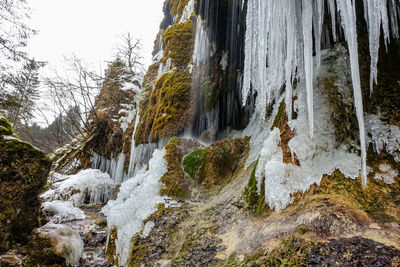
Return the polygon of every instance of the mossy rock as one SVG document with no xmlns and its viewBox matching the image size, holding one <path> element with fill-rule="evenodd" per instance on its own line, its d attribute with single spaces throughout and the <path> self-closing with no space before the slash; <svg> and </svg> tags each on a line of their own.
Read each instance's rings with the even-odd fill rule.
<svg viewBox="0 0 400 267">
<path fill-rule="evenodd" d="M 210 146 L 200 150 L 196 150 L 185 157 L 183 161 L 184 170 L 197 182 L 204 185 L 207 188 L 211 188 L 216 185 L 221 185 L 227 182 L 231 177 L 239 164 L 245 150 L 247 143 L 246 139 L 227 139 L 225 140 L 221 140 L 216 142 Z"/>
<path fill-rule="evenodd" d="M 166 174 L 159 180 L 164 183 L 165 187 L 160 189 L 160 195 L 167 195 L 178 199 L 183 198 L 188 195 L 188 182 L 185 180 L 184 173 L 180 164 L 182 160 L 183 155 L 177 146 L 180 144 L 180 140 L 173 136 L 165 147 L 166 153 L 164 157 L 168 165 L 168 170 Z"/>
<path fill-rule="evenodd" d="M 347 217 L 351 218 L 360 225 L 375 222 L 383 224 L 390 222 L 395 222 L 400 223 L 400 184 L 397 177 L 395 183 L 387 184 L 370 176 L 369 177 L 367 188 L 362 187 L 360 178 L 354 180 L 346 178 L 340 171 L 336 171 L 330 175 L 325 175 L 322 179 L 319 186 L 314 184 L 304 194 L 296 193 L 294 202 L 287 208 L 287 212 L 297 213 L 306 208 L 311 208 L 321 206 L 326 206 L 330 209 L 339 209 L 348 214 Z"/>
<path fill-rule="evenodd" d="M 191 75 L 187 72 L 174 72 L 170 73 L 167 73 L 161 76 L 156 86 L 160 90 L 157 90 L 157 97 L 152 94 L 151 101 L 157 100 L 151 107 L 157 108 L 153 124 L 151 130 L 150 141 L 155 142 L 165 137 L 170 137 L 179 133 L 189 124 L 193 116 L 193 111 L 191 105 Z"/>
<path fill-rule="evenodd" d="M 193 48 L 193 22 L 191 18 L 186 22 L 173 25 L 166 30 L 162 38 L 164 46 L 164 57 L 162 60 L 164 64 L 170 57 L 173 66 L 178 68 L 185 69 L 192 60 Z"/>
<path fill-rule="evenodd" d="M 9 121 L 1 114 L 0 115 L 0 135 L 10 135 L 10 136 L 14 135 L 14 132 L 12 127 Z"/>
<path fill-rule="evenodd" d="M 325 242 L 318 242 L 296 235 L 292 235 L 283 238 L 277 246 L 272 251 L 258 250 L 253 255 L 246 255 L 242 261 L 238 261 L 232 257 L 226 261 L 225 266 L 245 267 L 254 266 L 398 266 L 400 263 L 399 250 L 393 247 L 388 246 L 369 239 L 357 236 L 356 237 L 332 239 Z"/>
<path fill-rule="evenodd" d="M 51 165 L 51 161 L 45 154 L 28 143 L 24 142 L 13 136 L 9 135 L 5 136 L 1 134 L 0 137 L 0 234 L 0 253 L 8 250 L 12 244 L 17 243 L 25 244 L 28 240 L 28 237 L 33 229 L 38 226 L 38 219 L 40 212 L 40 205 L 38 196 L 46 183 Z M 9 134 L 14 132 L 9 125 L 4 117 L 1 118 L 2 127 L 6 128 Z"/>
<path fill-rule="evenodd" d="M 337 76 L 333 75 L 324 78 L 320 83 L 326 93 L 327 97 L 330 107 L 333 111 L 331 114 L 331 118 L 333 125 L 335 128 L 335 138 L 337 144 L 346 144 L 350 146 L 353 146 L 355 142 L 359 144 L 359 128 L 354 105 L 353 102 L 353 98 L 352 94 L 349 94 L 347 101 L 344 101 L 345 97 L 341 93 L 338 87 L 335 82 L 338 78 Z"/>
<path fill-rule="evenodd" d="M 164 187 L 160 189 L 160 195 L 167 195 L 177 200 L 184 199 L 190 197 L 191 193 L 192 181 L 186 177 L 181 163 L 184 156 L 185 155 L 198 148 L 202 145 L 195 140 L 182 138 L 172 137 L 168 143 L 165 147 L 166 153 L 164 157 L 168 165 L 168 171 L 160 180 L 164 185 Z"/>
<path fill-rule="evenodd" d="M 169 4 L 170 10 L 171 15 L 177 17 L 176 21 L 180 21 L 181 18 L 184 10 L 187 5 L 189 2 L 189 0 L 167 0 L 166 4 Z"/>
<path fill-rule="evenodd" d="M 55 253 L 54 248 L 49 239 L 40 234 L 34 233 L 30 238 L 28 244 L 21 249 L 27 256 L 24 263 L 27 266 L 67 266 L 65 258 Z"/>
<path fill-rule="evenodd" d="M 258 193 L 256 176 L 255 175 L 258 164 L 258 160 L 257 160 L 249 178 L 248 185 L 246 186 L 244 194 L 248 209 L 252 212 L 254 216 L 258 216 L 267 217 L 272 211 L 265 199 L 265 177 L 263 177 L 260 187 L 259 193 Z"/>
</svg>

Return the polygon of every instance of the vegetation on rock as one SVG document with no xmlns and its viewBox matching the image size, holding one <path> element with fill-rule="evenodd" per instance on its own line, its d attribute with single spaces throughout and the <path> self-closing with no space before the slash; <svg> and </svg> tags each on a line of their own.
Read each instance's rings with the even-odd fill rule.
<svg viewBox="0 0 400 267">
<path fill-rule="evenodd" d="M 173 137 L 165 147 L 166 153 L 164 157 L 168 165 L 168 172 L 159 180 L 164 183 L 165 187 L 160 189 L 160 195 L 167 195 L 179 199 L 188 196 L 188 183 L 185 179 L 184 173 L 181 166 L 181 162 L 183 157 L 183 153 L 178 147 L 181 141 L 177 138 Z"/>
<path fill-rule="evenodd" d="M 172 65 L 178 68 L 185 69 L 191 61 L 191 56 L 193 52 L 193 22 L 191 18 L 186 22 L 173 25 L 166 30 L 162 38 L 165 49 L 164 50 L 164 54 L 163 63 L 165 64 L 169 57 L 172 61 Z"/>
<path fill-rule="evenodd" d="M 331 175 L 325 175 L 321 181 L 319 186 L 313 184 L 304 194 L 296 193 L 294 202 L 288 207 L 288 212 L 298 212 L 303 209 L 319 205 L 322 203 L 330 209 L 340 207 L 358 221 L 366 223 L 374 221 L 381 223 L 394 222 L 400 222 L 400 184 L 397 177 L 395 183 L 391 184 L 387 184 L 380 180 L 374 179 L 370 179 L 369 186 L 365 189 L 362 188 L 360 179 L 354 180 L 346 178 L 342 173 L 336 171 Z"/>
<path fill-rule="evenodd" d="M 170 11 L 171 15 L 176 16 L 176 21 L 180 21 L 182 15 L 185 8 L 189 2 L 189 0 L 167 0 L 167 2 L 170 6 Z"/>
<path fill-rule="evenodd" d="M 28 238 L 34 228 L 38 226 L 38 219 L 40 211 L 40 205 L 38 196 L 46 183 L 50 169 L 51 163 L 50 159 L 42 152 L 35 148 L 31 145 L 16 138 L 11 126 L 4 117 L 0 114 L 0 126 L 3 131 L 0 135 L 0 229 L 0 252 L 7 251 L 13 244 L 18 243 L 24 244 L 28 242 Z"/>
<path fill-rule="evenodd" d="M 221 185 L 231 178 L 232 175 L 239 164 L 247 145 L 248 139 L 227 139 L 215 142 L 214 144 L 201 150 L 197 150 L 186 156 L 183 162 L 184 170 L 196 181 L 200 184 L 203 184 L 206 188 L 210 188 L 216 185 Z"/>
</svg>

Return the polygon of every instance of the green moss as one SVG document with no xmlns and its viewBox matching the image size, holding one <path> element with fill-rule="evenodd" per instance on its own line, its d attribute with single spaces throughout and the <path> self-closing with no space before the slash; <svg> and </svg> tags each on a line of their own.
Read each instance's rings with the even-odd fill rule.
<svg viewBox="0 0 400 267">
<path fill-rule="evenodd" d="M 67 266 L 63 257 L 59 255 L 56 255 L 53 246 L 48 238 L 46 238 L 39 234 L 35 234 L 30 237 L 29 243 L 21 248 L 22 252 L 27 255 L 24 261 L 24 266 Z"/>
<path fill-rule="evenodd" d="M 211 82 L 207 81 L 208 82 L 204 82 L 202 86 L 202 90 L 204 94 L 204 106 L 206 111 L 209 111 L 213 109 L 211 108 L 214 108 L 217 102 L 219 96 L 212 84 Z"/>
<path fill-rule="evenodd" d="M 258 159 L 253 169 L 250 176 L 248 184 L 246 187 L 245 192 L 245 197 L 247 205 L 247 207 L 254 215 L 255 216 L 260 216 L 267 217 L 272 211 L 269 207 L 265 200 L 265 179 L 264 177 L 261 184 L 260 193 L 257 192 L 257 183 L 255 175 L 256 170 L 258 163 Z"/>
<path fill-rule="evenodd" d="M 277 114 L 274 120 L 273 124 L 271 128 L 271 130 L 276 127 L 277 128 L 279 128 L 282 117 L 283 113 L 284 115 L 285 110 L 285 106 L 286 106 L 284 101 L 283 100 L 280 104 Z"/>
<path fill-rule="evenodd" d="M 0 115 L 0 135 L 13 135 L 14 133 L 13 129 L 9 121 L 1 114 Z"/>
<path fill-rule="evenodd" d="M 265 217 L 269 216 L 272 212 L 272 211 L 269 207 L 265 199 L 265 177 L 263 177 L 260 188 L 260 193 L 258 196 L 257 205 L 256 209 L 254 213 L 255 216 L 261 216 Z"/>
<path fill-rule="evenodd" d="M 258 164 L 258 159 L 251 173 L 248 184 L 245 190 L 245 197 L 248 208 L 254 213 L 256 209 L 258 201 L 257 184 L 255 173 L 256 173 L 256 169 Z"/>
<path fill-rule="evenodd" d="M 167 59 L 171 58 L 173 66 L 180 68 L 185 69 L 191 61 L 193 52 L 193 22 L 191 18 L 187 22 L 183 23 L 175 24 L 169 27 L 165 32 L 162 39 L 164 46 L 164 54 L 163 63 L 166 63 Z"/>
<path fill-rule="evenodd" d="M 203 151 L 203 149 L 198 149 L 194 151 L 186 156 L 185 157 L 183 161 L 183 167 L 185 172 L 189 174 L 193 179 L 201 166 Z"/>
<path fill-rule="evenodd" d="M 228 266 L 229 266 L 235 263 L 236 261 L 237 254 L 238 253 L 234 252 L 230 254 L 227 259 L 226 264 Z"/>
<path fill-rule="evenodd" d="M 300 226 L 300 227 L 297 228 L 296 231 L 298 233 L 302 235 L 303 235 L 309 232 L 310 230 L 309 228 Z"/>
<path fill-rule="evenodd" d="M 156 86 L 161 88 L 155 92 L 157 96 L 152 95 L 151 100 L 156 102 L 151 104 L 153 109 L 157 108 L 156 114 L 154 120 L 151 130 L 151 134 L 150 138 L 153 143 L 164 137 L 170 137 L 180 132 L 189 122 L 192 116 L 190 101 L 191 101 L 191 75 L 187 72 L 174 72 L 170 73 L 167 73 L 160 77 L 160 81 L 158 81 Z"/>
<path fill-rule="evenodd" d="M 202 184 L 209 189 L 216 185 L 221 185 L 228 181 L 227 180 L 232 178 L 232 175 L 238 165 L 243 154 L 247 143 L 247 139 L 227 139 L 225 140 L 221 140 L 216 142 L 210 146 L 200 150 L 197 150 L 188 155 L 184 160 L 184 170 L 196 181 L 200 184 Z"/>
</svg>

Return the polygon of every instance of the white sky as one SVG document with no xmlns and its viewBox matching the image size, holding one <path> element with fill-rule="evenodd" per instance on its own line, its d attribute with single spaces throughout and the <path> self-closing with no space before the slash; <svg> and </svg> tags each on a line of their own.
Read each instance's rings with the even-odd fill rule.
<svg viewBox="0 0 400 267">
<path fill-rule="evenodd" d="M 50 68 L 62 69 L 62 57 L 72 52 L 95 66 L 101 64 L 104 70 L 105 61 L 113 59 L 114 48 L 120 39 L 118 37 L 127 32 L 131 33 L 133 37 L 142 38 L 144 62 L 146 66 L 150 64 L 153 45 L 162 17 L 162 5 L 165 0 L 28 0 L 28 6 L 32 8 L 31 20 L 27 23 L 32 28 L 39 31 L 37 35 L 30 39 L 28 45 L 28 53 L 37 60 L 48 61 Z"/>
</svg>

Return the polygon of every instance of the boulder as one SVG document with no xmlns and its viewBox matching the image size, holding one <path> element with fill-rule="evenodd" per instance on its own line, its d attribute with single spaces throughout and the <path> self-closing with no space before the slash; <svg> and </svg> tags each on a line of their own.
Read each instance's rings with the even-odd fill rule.
<svg viewBox="0 0 400 267">
<path fill-rule="evenodd" d="M 19 139 L 15 134 L 11 125 L 5 117 L 0 114 L 0 253 L 7 251 L 13 243 L 19 243 L 23 244 L 28 241 L 28 237 L 34 228 L 39 226 L 40 203 L 38 197 L 43 188 L 46 183 L 50 169 L 51 163 L 50 159 L 42 152 L 30 144 Z"/>
</svg>

